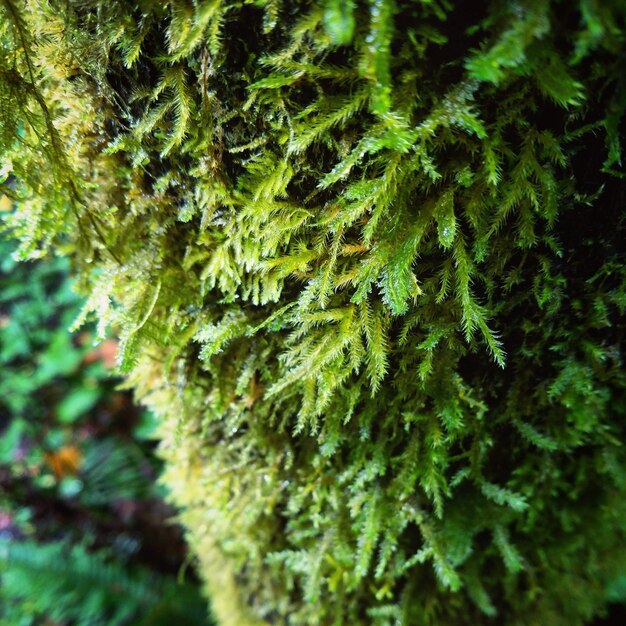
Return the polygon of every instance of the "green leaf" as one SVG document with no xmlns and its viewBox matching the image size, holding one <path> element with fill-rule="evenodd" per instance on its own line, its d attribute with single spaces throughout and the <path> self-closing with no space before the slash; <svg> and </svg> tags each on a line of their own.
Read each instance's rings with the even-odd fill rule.
<svg viewBox="0 0 626 626">
<path fill-rule="evenodd" d="M 76 371 L 82 359 L 82 351 L 74 347 L 68 332 L 62 330 L 55 333 L 50 344 L 42 355 L 36 375 L 40 385 L 50 381 L 56 377 L 66 376 Z"/>
<path fill-rule="evenodd" d="M 72 423 L 90 411 L 101 397 L 101 392 L 99 388 L 95 386 L 81 386 L 73 388 L 69 392 L 56 407 L 57 418 L 63 423 Z"/>
<path fill-rule="evenodd" d="M 24 420 L 17 418 L 13 418 L 8 429 L 4 431 L 0 437 L 0 463 L 7 465 L 13 464 L 15 460 L 14 456 L 21 439 L 26 429 L 26 424 Z"/>
</svg>

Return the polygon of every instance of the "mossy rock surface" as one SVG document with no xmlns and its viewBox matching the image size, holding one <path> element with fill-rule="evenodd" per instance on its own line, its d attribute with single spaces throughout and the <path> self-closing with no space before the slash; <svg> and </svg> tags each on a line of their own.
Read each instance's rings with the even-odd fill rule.
<svg viewBox="0 0 626 626">
<path fill-rule="evenodd" d="M 608 585 L 626 568 L 625 342 L 626 276 L 625 182 L 621 159 L 626 92 L 624 77 L 626 4 L 620 0 L 597 3 L 530 0 L 473 5 L 444 1 L 95 1 L 3 0 L 0 6 L 0 140 L 4 191 L 17 200 L 17 211 L 8 218 L 27 258 L 52 248 L 70 255 L 88 298 L 84 312 L 121 333 L 119 362 L 136 394 L 159 415 L 166 475 L 222 625 L 460 626 L 482 624 L 576 626 L 602 610 Z"/>
</svg>

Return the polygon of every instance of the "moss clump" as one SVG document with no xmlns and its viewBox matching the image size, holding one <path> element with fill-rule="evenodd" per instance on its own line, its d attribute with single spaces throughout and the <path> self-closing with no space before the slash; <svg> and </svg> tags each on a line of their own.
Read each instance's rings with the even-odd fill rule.
<svg viewBox="0 0 626 626">
<path fill-rule="evenodd" d="M 459 3 L 424 1 L 94 1 L 3 0 L 0 144 L 21 208 L 13 222 L 27 257 L 53 245 L 71 255 L 89 298 L 84 312 L 121 329 L 120 365 L 141 398 L 161 416 L 167 482 L 173 487 L 222 623 L 313 625 L 581 624 L 603 607 L 605 583 L 624 566 L 626 377 L 622 367 L 626 300 L 624 181 L 619 130 L 626 105 L 623 71 L 626 7 L 623 2 L 500 1 L 468 10 Z"/>
</svg>

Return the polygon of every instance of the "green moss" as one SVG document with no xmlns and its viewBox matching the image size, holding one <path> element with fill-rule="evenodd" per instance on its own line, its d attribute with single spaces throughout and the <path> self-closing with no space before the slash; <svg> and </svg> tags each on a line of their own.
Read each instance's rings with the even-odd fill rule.
<svg viewBox="0 0 626 626">
<path fill-rule="evenodd" d="M 89 299 L 85 313 L 121 330 L 120 364 L 140 397 L 160 415 L 167 474 L 223 623 L 351 624 L 581 624 L 602 608 L 607 582 L 624 569 L 625 457 L 623 450 L 626 376 L 622 368 L 626 287 L 621 120 L 626 106 L 623 66 L 626 7 L 623 2 L 497 2 L 469 11 L 450 2 L 147 1 L 82 3 L 4 0 L 1 144 L 16 180 L 9 192 L 24 197 L 14 225 L 24 241 L 24 256 L 55 244 L 71 254 Z"/>
</svg>

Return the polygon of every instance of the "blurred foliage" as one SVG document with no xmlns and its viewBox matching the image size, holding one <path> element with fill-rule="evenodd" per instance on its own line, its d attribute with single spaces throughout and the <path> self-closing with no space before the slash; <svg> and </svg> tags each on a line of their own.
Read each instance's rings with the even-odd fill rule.
<svg viewBox="0 0 626 626">
<path fill-rule="evenodd" d="M 145 569 L 131 569 L 107 550 L 90 552 L 80 544 L 71 545 L 62 541 L 42 544 L 31 542 L 0 543 L 0 562 L 2 566 L 2 599 L 7 600 L 3 624 L 14 624 L 24 626 L 38 623 L 36 615 L 41 615 L 57 624 L 71 624 L 75 626 L 119 626 L 131 624 L 157 626 L 167 626 L 171 624 L 194 625 L 205 623 L 204 603 L 200 602 L 192 587 L 179 585 L 171 578 L 157 578 Z"/>
<path fill-rule="evenodd" d="M 7 239 L 0 241 L 0 497 L 0 622 L 5 626 L 30 626 L 53 623 L 57 626 L 198 625 L 207 624 L 207 609 L 195 582 L 178 583 L 175 575 L 186 555 L 177 529 L 165 519 L 174 512 L 162 503 L 163 490 L 156 481 L 159 466 L 150 439 L 153 417 L 131 405 L 128 395 L 116 390 L 117 381 L 110 374 L 116 343 L 111 339 L 95 349 L 90 328 L 73 337 L 67 330 L 79 312 L 80 301 L 72 289 L 66 260 L 54 258 L 25 265 L 13 262 L 14 244 Z"/>
</svg>

